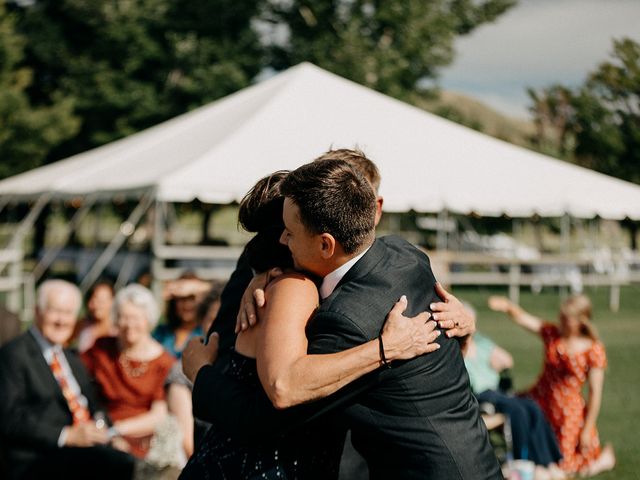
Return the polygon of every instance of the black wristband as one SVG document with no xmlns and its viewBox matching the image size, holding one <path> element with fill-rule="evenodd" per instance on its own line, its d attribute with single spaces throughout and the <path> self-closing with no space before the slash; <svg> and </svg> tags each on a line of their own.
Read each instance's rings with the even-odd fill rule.
<svg viewBox="0 0 640 480">
<path fill-rule="evenodd" d="M 391 368 L 391 363 L 387 360 L 385 355 L 383 342 L 381 334 L 378 337 L 379 344 L 379 348 L 380 360 L 383 366 L 387 368 Z"/>
</svg>

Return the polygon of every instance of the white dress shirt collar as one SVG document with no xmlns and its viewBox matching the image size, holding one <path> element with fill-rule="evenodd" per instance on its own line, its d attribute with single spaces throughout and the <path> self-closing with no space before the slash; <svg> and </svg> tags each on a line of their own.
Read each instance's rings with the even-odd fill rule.
<svg viewBox="0 0 640 480">
<path fill-rule="evenodd" d="M 51 364 L 52 359 L 54 350 L 59 356 L 63 351 L 61 346 L 53 344 L 45 338 L 38 328 L 32 325 L 30 330 L 42 352 L 43 355 L 48 364 Z"/>
<path fill-rule="evenodd" d="M 319 293 L 322 300 L 326 299 L 334 290 L 341 280 L 346 274 L 371 247 L 370 245 L 362 252 L 324 277 L 321 285 L 319 289 Z"/>
</svg>

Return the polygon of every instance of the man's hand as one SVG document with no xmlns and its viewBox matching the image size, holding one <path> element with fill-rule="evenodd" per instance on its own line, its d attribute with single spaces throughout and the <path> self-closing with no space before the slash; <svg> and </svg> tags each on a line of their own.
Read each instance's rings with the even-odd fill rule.
<svg viewBox="0 0 640 480">
<path fill-rule="evenodd" d="M 429 321 L 430 316 L 429 312 L 423 312 L 414 317 L 409 318 L 402 315 L 408 304 L 407 298 L 403 295 L 388 314 L 381 334 L 384 346 L 385 356 L 389 361 L 393 360 L 410 359 L 423 354 L 432 352 L 440 348 L 440 345 L 434 342 L 441 333 L 435 329 L 436 325 L 435 321 Z"/>
<path fill-rule="evenodd" d="M 67 427 L 65 443 L 65 446 L 70 447 L 89 447 L 100 444 L 105 444 L 109 442 L 109 438 L 107 433 L 104 429 L 100 429 L 92 422 L 86 422 Z"/>
<path fill-rule="evenodd" d="M 210 335 L 208 345 L 203 344 L 203 337 L 194 337 L 189 341 L 182 354 L 182 364 L 183 372 L 188 379 L 193 383 L 198 372 L 203 366 L 214 363 L 218 355 L 219 336 L 216 331 Z"/>
<path fill-rule="evenodd" d="M 442 302 L 433 303 L 429 306 L 433 313 L 432 318 L 437 321 L 440 327 L 447 330 L 446 333 L 447 337 L 466 337 L 472 334 L 476 331 L 475 317 L 469 312 L 455 296 L 445 290 L 439 282 L 436 282 L 435 289 L 437 294 L 442 300 Z"/>
<path fill-rule="evenodd" d="M 267 285 L 275 278 L 281 275 L 284 272 L 279 268 L 273 268 L 266 272 L 254 276 L 244 293 L 241 300 L 235 329 L 235 333 L 246 330 L 257 323 L 257 309 L 262 308 L 266 303 L 265 290 Z"/>
</svg>

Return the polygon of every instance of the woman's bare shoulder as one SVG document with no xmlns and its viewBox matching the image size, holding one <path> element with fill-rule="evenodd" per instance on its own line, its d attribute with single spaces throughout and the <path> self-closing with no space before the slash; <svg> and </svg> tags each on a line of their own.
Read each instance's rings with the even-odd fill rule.
<svg viewBox="0 0 640 480">
<path fill-rule="evenodd" d="M 305 292 L 313 292 L 317 297 L 317 286 L 311 278 L 303 273 L 292 271 L 287 271 L 270 282 L 267 288 L 268 293 L 274 294 L 275 293 L 284 292 L 291 293 L 292 291 Z"/>
</svg>

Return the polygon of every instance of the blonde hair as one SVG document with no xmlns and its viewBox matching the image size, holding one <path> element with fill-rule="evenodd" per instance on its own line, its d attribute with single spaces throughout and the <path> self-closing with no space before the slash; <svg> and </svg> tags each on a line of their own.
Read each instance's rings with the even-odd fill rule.
<svg viewBox="0 0 640 480">
<path fill-rule="evenodd" d="M 581 325 L 580 331 L 582 335 L 586 336 L 595 341 L 599 341 L 600 338 L 596 328 L 592 322 L 592 303 L 588 296 L 579 294 L 581 295 L 572 295 L 563 302 L 560 308 L 561 315 L 574 317 L 578 319 Z"/>
</svg>

